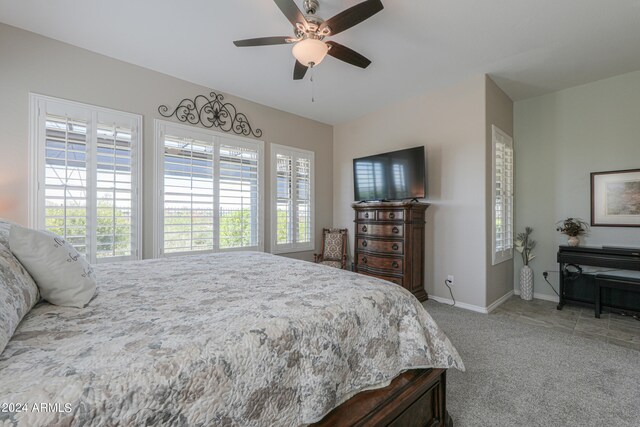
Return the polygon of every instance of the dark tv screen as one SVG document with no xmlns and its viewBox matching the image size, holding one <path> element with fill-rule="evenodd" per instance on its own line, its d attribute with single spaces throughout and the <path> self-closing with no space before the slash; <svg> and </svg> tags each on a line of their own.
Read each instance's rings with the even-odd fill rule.
<svg viewBox="0 0 640 427">
<path fill-rule="evenodd" d="M 399 200 L 426 197 L 425 164 L 425 157 L 424 146 L 391 152 L 355 159 L 353 161 L 355 201 L 361 201 Z"/>
</svg>

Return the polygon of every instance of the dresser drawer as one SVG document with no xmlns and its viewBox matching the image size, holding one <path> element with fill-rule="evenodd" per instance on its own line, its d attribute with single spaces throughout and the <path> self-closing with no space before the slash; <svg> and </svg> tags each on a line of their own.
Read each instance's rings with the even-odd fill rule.
<svg viewBox="0 0 640 427">
<path fill-rule="evenodd" d="M 357 247 L 359 250 L 363 250 L 383 253 L 403 255 L 403 249 L 403 241 L 375 240 L 368 239 L 364 238 L 357 238 Z"/>
<path fill-rule="evenodd" d="M 403 227 L 401 224 L 397 225 L 390 225 L 368 224 L 357 224 L 356 234 L 372 236 L 389 237 L 402 237 L 404 233 Z"/>
<path fill-rule="evenodd" d="M 404 211 L 400 210 L 380 210 L 378 211 L 377 212 L 377 219 L 381 221 L 399 220 L 403 220 L 404 218 Z"/>
<path fill-rule="evenodd" d="M 403 279 L 400 277 L 386 276 L 376 272 L 369 271 L 365 268 L 360 268 L 362 269 L 359 269 L 358 273 L 377 278 L 389 281 L 397 285 L 403 286 Z"/>
<path fill-rule="evenodd" d="M 357 219 L 362 220 L 375 220 L 377 215 L 376 210 L 371 210 L 367 211 L 358 211 L 357 214 Z"/>
<path fill-rule="evenodd" d="M 358 261 L 358 268 L 363 267 L 367 269 L 385 270 L 390 272 L 401 273 L 403 272 L 403 258 L 399 257 L 380 257 L 366 253 L 359 252 L 357 253 Z"/>
</svg>

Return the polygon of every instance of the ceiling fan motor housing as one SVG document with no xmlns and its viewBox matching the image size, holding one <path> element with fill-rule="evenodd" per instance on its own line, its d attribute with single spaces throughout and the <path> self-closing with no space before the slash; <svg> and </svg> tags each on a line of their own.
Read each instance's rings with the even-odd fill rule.
<svg viewBox="0 0 640 427">
<path fill-rule="evenodd" d="M 319 9 L 319 4 L 318 0 L 304 0 L 303 5 L 303 7 L 306 13 L 310 15 L 314 15 L 316 14 L 318 9 Z"/>
</svg>

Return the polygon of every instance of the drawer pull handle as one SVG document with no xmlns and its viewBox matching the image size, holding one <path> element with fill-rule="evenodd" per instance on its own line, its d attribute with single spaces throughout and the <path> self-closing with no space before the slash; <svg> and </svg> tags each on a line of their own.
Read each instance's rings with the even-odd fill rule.
<svg viewBox="0 0 640 427">
<path fill-rule="evenodd" d="M 368 244 L 366 240 L 362 242 L 362 246 L 365 247 L 367 247 L 367 243 Z"/>
<path fill-rule="evenodd" d="M 392 211 L 389 215 L 389 218 L 394 219 L 395 217 L 395 215 Z"/>
<path fill-rule="evenodd" d="M 369 218 L 369 213 L 365 213 L 364 216 L 365 218 Z"/>
<path fill-rule="evenodd" d="M 397 261 L 393 261 L 392 263 L 392 267 L 394 268 L 398 268 L 399 266 L 398 262 Z"/>
<path fill-rule="evenodd" d="M 392 246 L 393 251 L 394 250 L 398 250 L 399 248 L 398 244 L 396 243 L 395 242 Z"/>
<path fill-rule="evenodd" d="M 366 225 L 362 227 L 362 231 L 366 233 L 367 231 L 367 226 Z"/>
<path fill-rule="evenodd" d="M 364 264 L 367 264 L 367 259 L 368 258 L 364 257 L 363 256 L 362 261 Z"/>
<path fill-rule="evenodd" d="M 399 228 L 394 226 L 392 229 L 392 231 L 394 234 L 398 234 L 399 232 Z"/>
</svg>

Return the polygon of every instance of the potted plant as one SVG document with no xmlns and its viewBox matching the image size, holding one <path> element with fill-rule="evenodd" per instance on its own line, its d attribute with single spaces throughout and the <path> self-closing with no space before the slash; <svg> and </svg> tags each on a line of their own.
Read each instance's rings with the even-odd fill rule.
<svg viewBox="0 0 640 427">
<path fill-rule="evenodd" d="M 523 266 L 520 273 L 520 281 L 521 299 L 529 301 L 533 299 L 533 272 L 529 265 L 529 264 L 535 257 L 532 252 L 536 245 L 536 241 L 531 239 L 530 236 L 533 231 L 532 227 L 526 227 L 524 232 L 517 234 L 515 241 L 515 249 L 521 254 L 523 262 Z"/>
<path fill-rule="evenodd" d="M 556 230 L 568 236 L 568 246 L 578 246 L 580 243 L 580 236 L 588 234 L 589 228 L 589 224 L 583 220 L 578 218 L 567 218 L 566 220 L 560 221 L 555 225 L 557 225 Z"/>
</svg>

